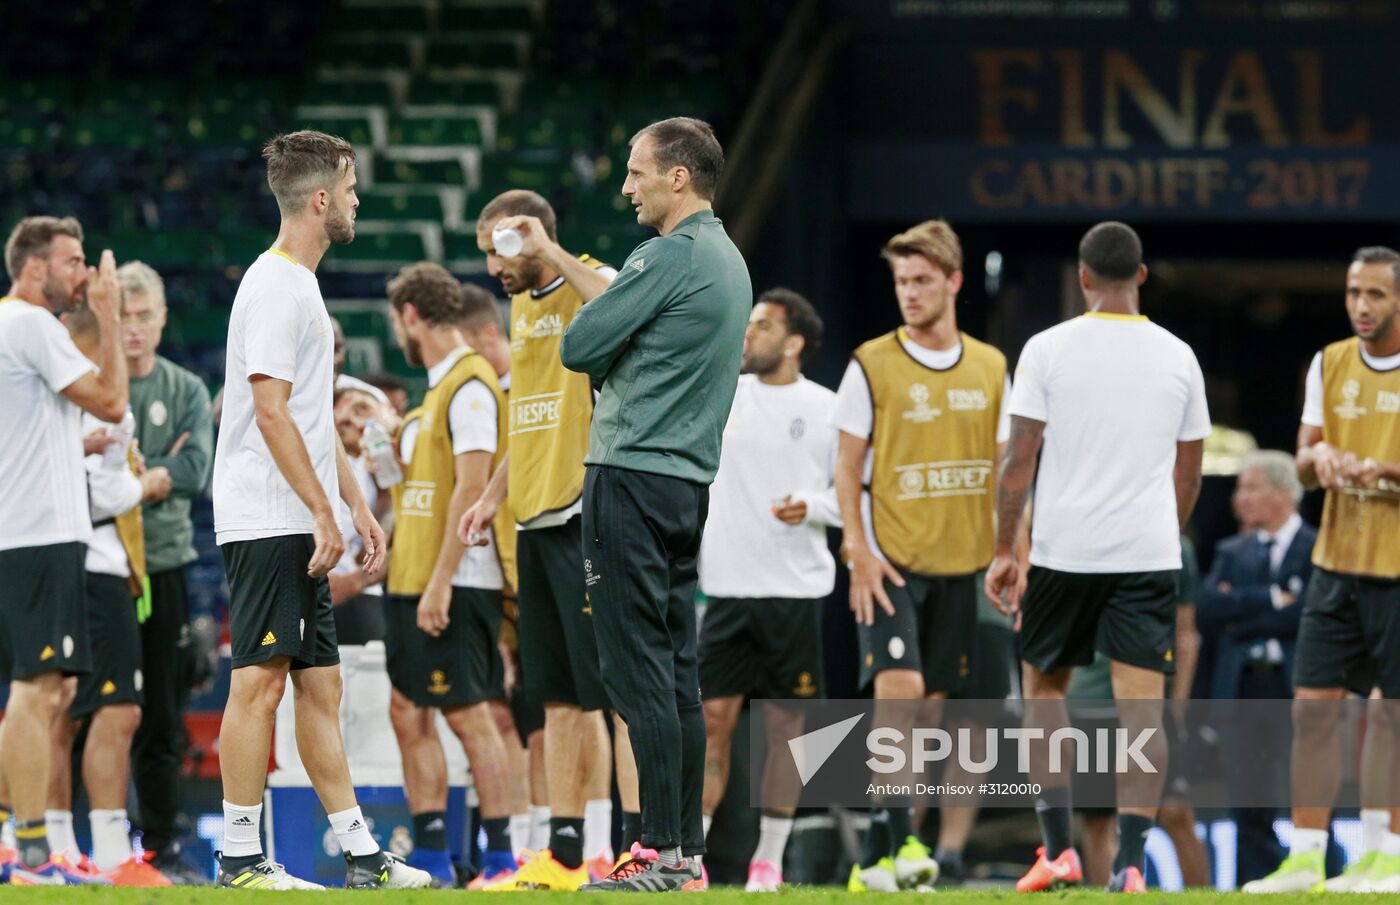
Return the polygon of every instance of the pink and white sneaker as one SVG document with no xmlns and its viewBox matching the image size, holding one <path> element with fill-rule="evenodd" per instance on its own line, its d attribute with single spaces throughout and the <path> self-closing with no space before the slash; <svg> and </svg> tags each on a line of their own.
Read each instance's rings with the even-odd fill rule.
<svg viewBox="0 0 1400 905">
<path fill-rule="evenodd" d="M 771 862 L 764 860 L 755 860 L 750 863 L 748 877 L 745 887 L 745 892 L 776 892 L 784 884 L 780 868 Z"/>
</svg>

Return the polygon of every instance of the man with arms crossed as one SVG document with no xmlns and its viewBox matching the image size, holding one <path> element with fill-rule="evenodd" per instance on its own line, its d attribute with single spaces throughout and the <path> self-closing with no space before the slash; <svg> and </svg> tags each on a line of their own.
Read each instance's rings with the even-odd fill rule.
<svg viewBox="0 0 1400 905">
<path fill-rule="evenodd" d="M 154 854 L 152 863 L 178 883 L 207 883 L 206 876 L 183 859 L 176 829 L 180 797 L 180 773 L 186 743 L 184 715 L 192 683 L 192 658 L 186 566 L 197 558 L 190 510 L 191 499 L 204 493 L 212 464 L 213 430 L 208 390 L 199 377 L 156 353 L 168 318 L 163 280 L 155 270 L 140 261 L 130 261 L 117 268 L 123 306 L 123 344 L 129 368 L 131 405 L 136 425 L 136 437 L 148 470 L 169 477 L 169 492 L 146 499 L 143 512 L 150 594 L 140 627 L 145 702 L 132 751 L 133 771 L 139 804 L 143 847 Z"/>
<path fill-rule="evenodd" d="M 0 767 L 12 798 L 18 857 L 9 879 L 15 885 L 60 885 L 86 882 L 59 856 L 51 857 L 45 826 L 45 807 L 49 784 L 52 728 L 63 703 L 63 678 L 90 671 L 84 580 L 86 546 L 92 535 L 81 425 L 82 410 L 112 424 L 121 421 L 127 410 L 127 371 L 120 340 L 120 297 L 113 254 L 104 250 L 98 270 L 86 266 L 78 221 L 41 216 L 22 219 L 5 242 L 5 262 L 12 288 L 0 301 L 0 450 L 0 566 L 0 630 L 10 681 L 0 753 Z M 85 297 L 101 327 L 97 368 L 79 351 L 55 315 L 75 309 Z"/>
<path fill-rule="evenodd" d="M 1314 357 L 1307 378 L 1296 461 L 1303 485 L 1326 489 L 1322 521 L 1313 554 L 1314 572 L 1306 590 L 1295 655 L 1295 729 L 1292 762 L 1296 797 L 1301 787 L 1313 801 L 1293 808 L 1294 829 L 1289 856 L 1274 874 L 1244 886 L 1245 892 L 1284 892 L 1308 890 L 1323 881 L 1330 807 L 1316 803 L 1334 799 L 1342 776 L 1337 722 L 1342 706 L 1314 702 L 1341 701 L 1348 688 L 1361 692 L 1378 687 L 1388 719 L 1393 731 L 1399 722 L 1391 699 L 1400 697 L 1400 294 L 1400 253 L 1381 246 L 1357 250 L 1347 273 L 1345 305 L 1354 336 L 1328 345 Z M 1400 808 L 1392 807 L 1390 825 L 1377 856 L 1358 892 L 1400 892 Z"/>
<path fill-rule="evenodd" d="M 863 684 L 873 683 L 876 700 L 946 699 L 970 673 L 977 621 L 976 573 L 990 561 L 993 536 L 992 476 L 1008 433 L 1004 401 L 1009 388 L 1005 358 L 999 351 L 958 331 L 955 304 L 963 279 L 961 242 L 946 221 L 925 222 L 890 239 L 881 252 L 891 268 L 904 327 L 858 347 L 840 385 L 833 423 L 840 431 L 836 486 L 844 527 L 844 549 L 851 569 L 850 602 L 859 629 Z M 891 803 L 875 812 L 864 858 L 854 866 L 848 886 L 853 891 L 890 891 L 933 883 L 938 865 L 914 833 L 908 805 Z"/>
<path fill-rule="evenodd" d="M 821 625 L 823 601 L 834 587 L 836 566 L 827 544 L 826 527 L 841 524 L 832 483 L 838 433 L 829 423 L 836 394 L 802 377 L 801 365 L 815 354 L 823 326 L 807 299 L 787 288 L 773 288 L 761 294 L 748 319 L 738 388 L 727 426 L 700 553 L 699 587 L 709 599 L 699 636 L 699 675 L 708 735 L 703 805 L 706 836 L 728 784 L 732 736 L 746 695 L 771 699 L 816 699 L 823 695 Z M 794 809 L 786 807 L 762 812 L 758 845 L 751 859 L 746 892 L 776 891 L 782 884 L 783 852 L 792 829 Z M 803 726 L 774 707 L 767 712 L 771 742 L 763 787 L 775 795 L 782 771 L 791 771 L 783 740 L 802 734 Z"/>
<path fill-rule="evenodd" d="M 623 192 L 637 209 L 638 222 L 662 233 L 634 250 L 610 287 L 580 311 L 564 335 L 560 351 L 564 366 L 587 374 L 602 389 L 592 424 L 583 496 L 584 571 L 588 598 L 593 608 L 603 680 L 611 702 L 627 724 L 639 771 L 643 848 L 658 851 L 658 859 L 628 858 L 593 888 L 652 891 L 702 887 L 702 806 L 705 730 L 697 673 L 695 605 L 697 558 L 708 507 L 708 486 L 717 471 L 723 430 L 735 392 L 752 289 L 745 262 L 711 209 L 724 155 L 708 123 L 681 117 L 654 123 L 633 136 Z"/>
<path fill-rule="evenodd" d="M 1165 675 L 1173 671 L 1177 574 L 1182 565 L 1179 532 L 1189 519 L 1199 491 L 1203 440 L 1210 432 L 1202 372 L 1190 347 L 1140 314 L 1139 289 L 1148 275 L 1138 234 L 1122 223 L 1106 222 L 1089 229 L 1079 246 L 1079 280 L 1088 313 L 1033 336 L 1023 349 L 1009 408 L 1012 416 L 1011 446 L 999 483 L 996 557 L 986 577 L 986 593 L 1005 613 L 1019 609 L 1023 692 L 1026 699 L 1063 702 L 1074 667 L 1091 665 L 1096 649 L 1109 656 L 1114 699 L 1164 699 Z M 1036 807 L 1045 843 L 1034 866 L 1017 884 L 1019 892 L 1080 883 L 1083 870 L 1071 839 L 1071 802 L 1067 776 L 1047 779 Z M 1119 804 L 1119 846 L 1109 890 L 1143 891 L 1144 840 L 1155 819 L 1165 770 L 1132 779 L 1140 785 L 1130 797 L 1120 776 L 1119 800 L 1151 801 L 1151 806 Z M 1036 489 L 1029 574 L 1023 578 L 1013 548 L 1032 480 Z M 1147 727 L 1144 711 L 1119 708 L 1120 721 L 1131 738 Z M 1166 764 L 1166 746 L 1144 748 L 1153 764 Z"/>
<path fill-rule="evenodd" d="M 518 527 L 519 660 L 529 706 L 544 706 L 545 787 L 550 811 L 549 845 L 524 864 L 514 882 L 537 888 L 575 888 L 612 870 L 611 858 L 603 867 L 588 862 L 588 808 L 611 807 L 607 734 L 601 711 L 608 704 L 598 667 L 597 644 L 583 580 L 581 518 L 584 465 L 594 401 L 588 377 L 566 370 L 558 357 L 561 338 L 584 304 L 605 290 L 617 272 L 586 254 L 576 257 L 557 245 L 555 210 L 535 192 L 511 189 L 488 202 L 477 218 L 478 246 L 486 253 L 488 270 L 512 297 L 510 454 L 473 512 L 466 530 L 478 532 L 495 517 L 505 499 Z M 637 811 L 635 782 L 626 782 L 631 747 L 620 732 L 617 753 L 624 810 Z M 520 255 L 508 258 L 497 255 L 492 236 L 496 228 L 516 229 L 525 241 Z M 510 483 L 511 470 L 524 477 Z"/>
<path fill-rule="evenodd" d="M 344 552 L 334 501 L 338 495 L 348 504 L 365 549 L 365 572 L 378 571 L 385 555 L 383 534 L 360 491 L 333 425 L 333 336 L 314 271 L 329 246 L 352 241 L 356 208 L 354 150 L 341 138 L 304 130 L 273 138 L 264 149 L 270 187 L 283 217 L 276 243 L 250 266 L 241 281 L 230 318 L 224 403 L 216 452 L 213 489 L 216 534 L 228 572 L 233 675 L 219 737 L 224 788 L 224 839 L 218 884 L 239 889 L 320 889 L 318 885 L 294 878 L 264 854 L 259 831 L 273 724 L 290 673 L 295 695 L 297 749 L 347 860 L 346 887 L 427 887 L 431 877 L 381 851 L 356 803 L 340 731 L 339 712 L 342 687 L 327 574 Z"/>
<path fill-rule="evenodd" d="M 503 667 L 497 644 L 502 614 L 503 575 L 495 544 L 466 548 L 454 528 L 485 487 L 493 466 L 505 454 L 506 401 L 492 363 L 467 344 L 459 324 L 466 316 L 499 318 L 499 308 L 485 289 L 463 285 L 442 266 L 426 262 L 405 267 L 388 285 L 392 328 L 409 364 L 427 369 L 429 387 L 422 404 L 405 419 L 398 438 L 406 478 L 395 494 L 395 532 L 385 607 L 387 666 L 392 685 L 390 715 L 403 757 L 406 793 L 414 820 L 414 863 L 449 884 L 454 879 L 446 839 L 447 767 L 435 720 L 439 709 L 467 752 L 487 840 L 482 874 L 487 877 L 512 872 L 506 751 L 489 703 L 504 698 Z"/>
</svg>

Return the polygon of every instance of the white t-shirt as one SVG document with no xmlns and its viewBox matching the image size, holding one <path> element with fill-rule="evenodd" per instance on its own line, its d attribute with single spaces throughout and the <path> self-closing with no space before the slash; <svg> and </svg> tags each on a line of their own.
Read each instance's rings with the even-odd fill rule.
<svg viewBox="0 0 1400 905">
<path fill-rule="evenodd" d="M 1324 396 L 1322 374 L 1322 354 L 1319 350 L 1312 359 L 1305 382 L 1305 398 L 1301 423 L 1308 426 L 1320 428 L 1324 426 Z M 1359 350 L 1363 361 L 1373 370 L 1385 372 L 1400 368 L 1400 353 L 1383 357 L 1376 357 L 1368 354 L 1363 345 Z"/>
<path fill-rule="evenodd" d="M 1012 415 L 1046 422 L 1035 491 L 1031 561 L 1036 566 L 1077 573 L 1110 573 L 1172 570 L 1181 568 L 1178 516 L 1173 478 L 1177 442 L 1206 439 L 1211 430 L 1201 369 L 1190 346 L 1144 318 L 1080 316 L 1035 335 L 1026 344 L 1019 361 L 1009 409 Z"/>
<path fill-rule="evenodd" d="M 449 428 L 454 456 L 475 452 L 495 453 L 498 442 L 497 404 L 494 395 L 482 381 L 472 380 L 462 385 L 449 403 Z M 453 587 L 502 590 L 504 582 L 494 538 L 494 529 L 490 529 L 487 545 L 468 547 L 457 567 L 452 582 Z M 429 370 L 429 387 L 437 386 L 468 349 L 464 347 L 455 351 Z M 405 424 L 400 440 L 400 459 L 406 463 L 411 460 L 419 428 L 418 418 Z M 448 529 L 455 531 L 457 526 L 453 525 Z"/>
<path fill-rule="evenodd" d="M 142 489 L 140 481 L 132 472 L 125 458 L 130 446 L 128 442 L 127 448 L 116 455 L 117 450 L 110 450 L 111 456 L 98 453 L 87 456 L 84 462 L 88 480 L 90 515 L 93 522 L 108 522 L 94 528 L 87 548 L 85 571 L 120 577 L 128 577 L 130 573 L 126 552 L 115 524 L 109 521 L 131 510 L 141 503 Z M 83 412 L 82 429 L 85 434 L 106 425 L 94 416 Z"/>
<path fill-rule="evenodd" d="M 92 531 L 88 508 L 86 471 L 83 463 L 81 410 L 60 393 L 96 367 L 77 349 L 63 325 L 48 310 L 21 300 L 0 302 L 0 439 L 0 550 L 89 541 Z"/>
<path fill-rule="evenodd" d="M 836 394 L 802 377 L 788 385 L 766 385 L 754 374 L 740 376 L 734 401 L 724 432 L 720 465 L 710 490 L 709 509 L 699 557 L 699 580 L 702 591 L 712 597 L 820 598 L 830 594 L 835 582 L 835 562 L 827 546 L 826 525 L 841 525 L 833 484 L 838 431 L 829 424 Z M 772 516 L 771 505 L 789 495 L 808 504 L 805 522 L 791 527 Z"/>
<path fill-rule="evenodd" d="M 266 251 L 247 269 L 236 295 L 229 323 L 223 412 L 215 455 L 213 495 L 217 544 L 253 539 L 313 532 L 312 516 L 278 468 L 255 421 L 251 377 L 260 374 L 292 383 L 288 407 L 329 503 L 338 511 L 337 438 L 333 418 L 333 337 L 331 324 L 314 272 L 278 254 Z"/>
<path fill-rule="evenodd" d="M 853 358 L 849 364 L 838 388 L 831 423 L 837 430 L 861 439 L 868 439 L 873 431 L 874 417 L 872 398 L 864 370 Z M 941 371 L 950 369 L 958 363 L 962 354 L 961 341 L 947 350 L 932 350 L 906 339 L 900 344 L 915 360 L 926 367 Z M 997 416 L 996 441 L 999 445 L 1009 440 L 1010 424 L 1008 406 L 1011 390 L 1011 382 L 1008 374 L 1003 390 L 1001 407 Z M 866 490 L 861 497 L 862 522 L 868 546 L 881 559 L 885 558 L 874 536 L 870 495 Z M 862 481 L 867 487 L 870 483 L 873 465 L 873 447 L 867 450 L 863 467 Z"/>
<path fill-rule="evenodd" d="M 340 508 L 345 511 L 341 512 L 344 553 L 332 572 L 338 575 L 346 575 L 358 572 L 362 569 L 359 559 L 363 551 L 363 542 L 351 523 L 348 508 L 342 502 Z M 350 469 L 354 475 L 368 506 L 372 509 L 380 491 L 369 469 L 364 455 L 348 457 Z M 364 588 L 363 594 L 379 596 L 383 595 L 383 583 Z"/>
</svg>

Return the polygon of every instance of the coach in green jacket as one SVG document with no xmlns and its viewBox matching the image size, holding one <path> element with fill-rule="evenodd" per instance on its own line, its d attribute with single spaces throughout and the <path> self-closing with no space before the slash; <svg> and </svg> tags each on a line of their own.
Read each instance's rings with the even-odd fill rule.
<svg viewBox="0 0 1400 905">
<path fill-rule="evenodd" d="M 213 447 L 212 419 L 208 392 L 200 377 L 157 354 L 167 314 L 163 280 L 150 266 L 135 260 L 117 269 L 123 293 L 123 341 L 130 377 L 130 401 L 136 424 L 136 435 L 148 469 L 166 471 L 168 493 L 144 504 L 143 519 L 150 584 L 150 611 L 143 614 L 141 631 L 144 698 L 143 717 L 132 747 L 133 775 L 140 807 L 144 849 L 154 852 L 153 865 L 179 883 L 203 878 L 181 859 L 176 827 L 179 810 L 179 775 L 185 747 L 184 711 L 190 693 L 192 656 L 185 566 L 196 559 L 190 500 L 203 493 L 209 478 Z"/>
<path fill-rule="evenodd" d="M 632 252 L 609 287 L 581 310 L 562 337 L 561 356 L 566 368 L 587 373 L 601 389 L 592 424 L 583 498 L 584 568 L 604 680 L 612 703 L 628 725 L 639 770 L 643 847 L 656 849 L 661 857 L 642 871 L 621 869 L 599 887 L 654 891 L 698 886 L 704 842 L 700 812 L 706 733 L 698 686 L 695 606 L 697 555 L 708 508 L 708 488 L 718 467 L 722 433 L 735 393 L 752 290 L 745 262 L 710 208 L 723 162 L 722 149 L 707 123 L 678 117 L 645 127 L 633 138 L 623 194 L 631 197 L 639 222 L 661 233 Z"/>
</svg>

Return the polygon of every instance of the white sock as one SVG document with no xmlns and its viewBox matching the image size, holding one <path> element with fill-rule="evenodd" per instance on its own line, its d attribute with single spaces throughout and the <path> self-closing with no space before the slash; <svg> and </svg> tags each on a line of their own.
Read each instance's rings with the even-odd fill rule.
<svg viewBox="0 0 1400 905">
<path fill-rule="evenodd" d="M 224 838 L 222 851 L 225 856 L 246 857 L 263 854 L 260 838 L 261 815 L 263 807 L 261 803 L 254 806 L 240 806 L 224 801 L 223 806 L 224 819 L 223 824 Z"/>
<path fill-rule="evenodd" d="M 611 861 L 612 799 L 586 800 L 584 814 L 583 855 L 585 862 L 605 854 Z"/>
<path fill-rule="evenodd" d="M 752 858 L 753 861 L 767 861 L 781 869 L 785 847 L 794 824 L 794 817 L 772 817 L 764 815 L 760 817 L 759 840 Z"/>
<path fill-rule="evenodd" d="M 58 853 L 67 853 L 76 859 L 82 854 L 79 850 L 73 827 L 73 816 L 71 811 L 65 810 L 45 810 L 46 829 L 48 844 L 51 851 Z"/>
<path fill-rule="evenodd" d="M 1363 831 L 1363 838 L 1362 853 L 1367 854 L 1380 850 L 1390 824 L 1390 810 L 1369 808 L 1361 810 L 1360 815 Z"/>
<path fill-rule="evenodd" d="M 676 847 L 664 848 L 660 849 L 658 853 L 660 862 L 664 865 L 670 867 L 678 867 L 681 863 L 683 859 L 681 848 L 677 845 Z"/>
<path fill-rule="evenodd" d="M 349 809 L 329 815 L 329 821 L 336 835 L 342 850 L 354 857 L 362 857 L 377 854 L 381 850 L 370 832 L 368 824 L 358 805 Z"/>
<path fill-rule="evenodd" d="M 536 852 L 549 848 L 551 809 L 547 806 L 531 805 L 529 811 L 531 822 L 530 841 L 529 848 Z"/>
<path fill-rule="evenodd" d="M 93 859 L 98 869 L 104 872 L 113 870 L 132 859 L 133 851 L 127 829 L 127 813 L 125 809 L 96 809 L 89 812 L 90 827 L 92 832 L 94 854 Z"/>
<path fill-rule="evenodd" d="M 511 815 L 509 829 L 511 839 L 512 855 L 518 860 L 522 851 L 530 847 L 531 821 L 530 813 Z"/>
<path fill-rule="evenodd" d="M 1400 856 L 1400 834 L 1387 831 L 1380 849 L 1381 854 L 1387 856 Z"/>
<path fill-rule="evenodd" d="M 703 835 L 707 838 L 714 818 L 710 815 L 702 815 L 702 827 Z"/>
<path fill-rule="evenodd" d="M 1325 853 L 1328 841 L 1328 831 L 1324 829 L 1310 829 L 1294 827 L 1290 848 L 1290 855 L 1295 855 L 1316 852 L 1321 852 Z"/>
</svg>

